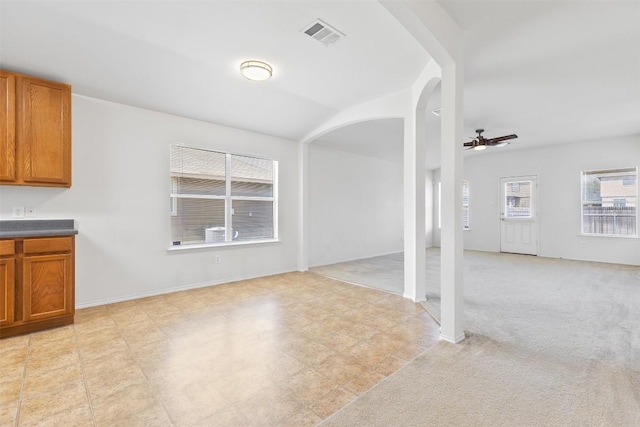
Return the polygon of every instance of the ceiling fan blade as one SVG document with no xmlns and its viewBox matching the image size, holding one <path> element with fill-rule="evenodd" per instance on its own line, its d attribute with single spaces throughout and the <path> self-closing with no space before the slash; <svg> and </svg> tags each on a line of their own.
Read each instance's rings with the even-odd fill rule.
<svg viewBox="0 0 640 427">
<path fill-rule="evenodd" d="M 471 142 L 467 142 L 462 145 L 465 147 L 473 147 L 475 143 L 475 141 L 469 141 Z"/>
<path fill-rule="evenodd" d="M 519 137 L 515 134 L 510 134 L 512 135 L 508 135 L 489 139 L 486 140 L 486 144 L 489 145 L 495 145 L 501 143 L 501 142 L 517 138 Z"/>
</svg>

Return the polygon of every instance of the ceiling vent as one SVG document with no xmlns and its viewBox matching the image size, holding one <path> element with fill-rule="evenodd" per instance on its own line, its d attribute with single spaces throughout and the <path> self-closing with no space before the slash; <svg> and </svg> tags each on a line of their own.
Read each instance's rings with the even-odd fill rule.
<svg viewBox="0 0 640 427">
<path fill-rule="evenodd" d="M 301 31 L 316 40 L 320 42 L 326 46 L 328 46 L 336 42 L 345 36 L 345 34 L 332 27 L 323 21 L 318 19 Z"/>
</svg>

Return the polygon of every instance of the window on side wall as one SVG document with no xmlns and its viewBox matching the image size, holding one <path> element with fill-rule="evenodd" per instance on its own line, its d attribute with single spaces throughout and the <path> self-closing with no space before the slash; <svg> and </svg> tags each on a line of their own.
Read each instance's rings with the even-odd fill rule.
<svg viewBox="0 0 640 427">
<path fill-rule="evenodd" d="M 463 180 L 462 189 L 463 203 L 462 201 L 463 225 L 463 230 L 469 230 L 470 228 L 469 194 L 469 184 L 468 180 Z"/>
<path fill-rule="evenodd" d="M 170 194 L 171 240 L 173 246 L 201 244 L 223 245 L 235 242 L 256 242 L 277 239 L 277 162 L 273 160 L 174 145 L 170 146 Z"/>
<path fill-rule="evenodd" d="M 438 229 L 441 229 L 442 225 L 442 187 L 441 182 L 438 182 L 437 190 L 438 204 Z"/>
<path fill-rule="evenodd" d="M 622 168 L 620 169 L 613 169 L 582 172 L 582 183 L 581 187 L 582 197 L 582 234 L 589 235 L 622 236 L 638 237 L 638 168 Z"/>
<path fill-rule="evenodd" d="M 463 180 L 462 189 L 462 194 L 463 198 L 462 205 L 462 213 L 463 217 L 462 221 L 463 225 L 463 230 L 470 230 L 470 216 L 469 201 L 470 199 L 469 184 L 468 180 Z M 442 219 L 442 203 L 441 205 L 442 197 L 442 189 L 441 182 L 438 182 L 437 190 L 438 204 L 438 229 L 441 229 Z"/>
</svg>

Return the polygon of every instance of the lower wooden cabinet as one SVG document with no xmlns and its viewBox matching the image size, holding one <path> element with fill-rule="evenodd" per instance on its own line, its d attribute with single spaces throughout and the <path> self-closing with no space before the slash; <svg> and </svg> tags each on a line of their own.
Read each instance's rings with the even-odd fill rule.
<svg viewBox="0 0 640 427">
<path fill-rule="evenodd" d="M 14 246 L 12 242 L 0 241 L 0 327 L 13 323 L 14 319 L 15 297 L 15 261 Z"/>
<path fill-rule="evenodd" d="M 23 292 L 23 320 L 28 321 L 51 318 L 73 313 L 71 306 L 73 301 L 70 284 L 72 261 L 70 254 L 53 255 L 32 256 L 23 258 L 23 278 L 22 282 Z"/>
<path fill-rule="evenodd" d="M 27 238 L 22 239 L 0 240 L 0 288 L 3 298 L 0 314 L 0 337 L 4 337 L 41 330 L 73 323 L 75 299 L 74 288 L 74 236 Z M 4 247 L 7 255 L 1 255 Z M 9 254 L 12 246 L 13 253 Z"/>
</svg>

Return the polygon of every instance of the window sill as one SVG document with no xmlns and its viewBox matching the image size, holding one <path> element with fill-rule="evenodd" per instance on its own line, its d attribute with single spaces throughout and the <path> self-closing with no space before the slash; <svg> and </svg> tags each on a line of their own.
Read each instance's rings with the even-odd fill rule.
<svg viewBox="0 0 640 427">
<path fill-rule="evenodd" d="M 640 237 L 636 235 L 635 236 L 623 235 L 600 234 L 586 234 L 582 233 L 578 235 L 580 236 L 578 237 L 589 237 L 587 238 L 595 237 L 605 238 L 626 239 L 637 239 Z"/>
<path fill-rule="evenodd" d="M 258 245 L 277 243 L 282 242 L 278 239 L 270 239 L 266 240 L 238 241 L 219 243 L 190 244 L 182 245 L 173 245 L 166 249 L 169 252 L 177 252 L 193 250 L 204 250 L 213 248 L 217 249 L 229 247 Z"/>
</svg>

